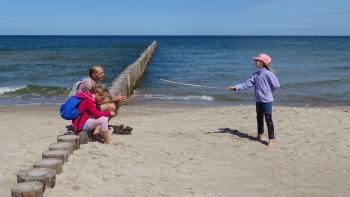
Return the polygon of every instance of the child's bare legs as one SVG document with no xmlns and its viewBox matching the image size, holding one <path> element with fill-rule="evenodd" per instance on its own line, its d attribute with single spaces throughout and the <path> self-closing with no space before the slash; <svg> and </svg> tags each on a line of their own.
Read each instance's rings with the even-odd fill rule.
<svg viewBox="0 0 350 197">
<path fill-rule="evenodd" d="M 107 104 L 102 104 L 101 107 L 101 111 L 115 111 L 116 109 L 116 104 L 114 103 L 105 103 Z"/>
<path fill-rule="evenodd" d="M 101 111 L 110 111 L 115 112 L 116 115 L 117 113 L 117 112 L 119 109 L 119 105 L 115 103 L 109 103 L 101 105 Z M 115 116 L 112 116 L 108 119 L 110 119 Z"/>
</svg>

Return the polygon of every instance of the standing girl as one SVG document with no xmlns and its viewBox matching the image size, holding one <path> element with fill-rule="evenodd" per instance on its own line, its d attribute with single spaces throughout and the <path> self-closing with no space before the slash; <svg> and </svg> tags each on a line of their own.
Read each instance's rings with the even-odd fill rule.
<svg viewBox="0 0 350 197">
<path fill-rule="evenodd" d="M 227 87 L 227 89 L 233 91 L 240 90 L 244 90 L 250 88 L 254 86 L 255 88 L 256 111 L 257 115 L 257 124 L 258 132 L 257 139 L 260 141 L 264 132 L 264 115 L 268 130 L 268 134 L 269 140 L 268 146 L 271 146 L 275 137 L 274 132 L 274 127 L 272 119 L 272 111 L 273 93 L 276 89 L 280 87 L 279 81 L 273 72 L 271 62 L 272 61 L 270 56 L 266 54 L 260 54 L 252 59 L 255 61 L 256 68 L 259 70 L 253 74 L 250 79 L 243 83 L 238 85 L 232 86 Z"/>
</svg>

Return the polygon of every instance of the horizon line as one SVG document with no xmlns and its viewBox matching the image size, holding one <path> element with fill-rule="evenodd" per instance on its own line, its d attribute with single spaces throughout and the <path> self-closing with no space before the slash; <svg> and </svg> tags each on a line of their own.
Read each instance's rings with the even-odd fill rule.
<svg viewBox="0 0 350 197">
<path fill-rule="evenodd" d="M 194 35 L 189 34 L 179 35 L 181 34 L 168 35 L 164 34 L 146 35 L 138 34 L 140 35 L 125 35 L 119 34 L 121 35 L 115 34 L 0 34 L 0 36 L 102 36 L 118 36 L 123 37 L 121 36 L 138 37 L 142 37 L 140 36 L 147 37 L 153 37 L 157 36 L 162 37 L 173 37 L 177 36 L 182 37 L 226 37 L 245 36 L 250 37 L 248 36 L 253 36 L 260 37 L 258 36 L 264 37 L 262 36 L 268 37 L 272 37 L 276 36 L 283 37 L 349 37 L 350 35 L 320 35 L 322 34 L 316 35 L 318 34 L 312 35 L 313 34 L 301 35 L 298 34 L 294 35 L 273 35 L 265 34 L 267 35 L 261 34 L 255 34 L 257 35 L 249 34 L 245 34 L 247 35 L 241 34 L 234 34 L 230 35 L 226 34 L 211 35 L 206 35 L 204 34 L 200 35 L 192 34 Z"/>
</svg>

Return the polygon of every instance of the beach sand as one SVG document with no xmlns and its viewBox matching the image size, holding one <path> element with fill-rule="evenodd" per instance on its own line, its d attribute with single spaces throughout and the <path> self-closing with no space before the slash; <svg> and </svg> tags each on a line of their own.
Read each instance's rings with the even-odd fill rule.
<svg viewBox="0 0 350 197">
<path fill-rule="evenodd" d="M 122 108 L 118 118 L 112 119 L 112 124 L 125 124 L 134 127 L 132 136 L 113 136 L 111 145 L 92 143 L 84 145 L 69 158 L 69 162 L 64 165 L 62 174 L 58 175 L 55 188 L 44 191 L 47 197 L 73 197 L 158 196 L 305 196 L 349 196 L 350 190 L 350 107 L 311 108 L 275 107 L 273 116 L 277 140 L 274 147 L 269 148 L 263 143 L 251 140 L 256 134 L 255 106 L 222 106 L 218 107 L 179 105 L 137 105 L 131 104 Z M 0 109 L 0 196 L 10 196 L 11 187 L 15 184 L 17 171 L 31 167 L 34 161 L 41 159 L 41 153 L 46 150 L 50 144 L 55 142 L 57 135 L 64 133 L 67 122 L 59 117 L 58 106 L 2 107 Z"/>
</svg>

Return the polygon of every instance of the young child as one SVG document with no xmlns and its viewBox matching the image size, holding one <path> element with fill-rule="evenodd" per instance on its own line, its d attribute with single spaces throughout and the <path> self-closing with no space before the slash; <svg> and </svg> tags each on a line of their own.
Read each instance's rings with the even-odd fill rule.
<svg viewBox="0 0 350 197">
<path fill-rule="evenodd" d="M 100 102 L 97 102 L 98 106 L 98 108 L 102 111 L 111 111 L 115 112 L 115 116 L 116 115 L 118 110 L 119 110 L 120 104 L 119 102 L 113 102 L 113 98 L 110 93 L 110 92 L 106 86 L 105 88 L 105 86 L 101 84 L 97 86 L 102 89 L 104 93 L 103 98 Z"/>
<path fill-rule="evenodd" d="M 93 133 L 93 140 L 96 141 L 108 143 L 110 142 L 108 131 L 108 118 L 115 115 L 115 111 L 101 111 L 97 109 L 96 104 L 101 102 L 104 100 L 104 96 L 105 92 L 103 87 L 98 86 L 94 89 L 94 93 L 92 94 L 88 92 L 82 93 L 77 93 L 75 96 L 84 100 L 79 104 L 78 109 L 79 113 L 82 113 L 78 117 L 73 120 L 72 121 L 73 130 L 78 133 L 82 130 L 90 130 L 99 127 L 100 129 Z M 100 134 L 104 137 L 101 140 Z"/>
<path fill-rule="evenodd" d="M 117 111 L 119 110 L 121 103 L 111 103 L 113 98 L 112 97 L 109 90 L 105 86 L 101 85 L 97 85 L 99 86 L 103 89 L 104 95 L 103 105 L 99 105 L 102 103 L 98 103 L 98 108 L 102 111 L 111 111 L 115 112 L 115 116 L 117 115 Z M 114 131 L 111 133 L 118 135 L 131 135 L 131 130 L 132 132 L 133 128 L 129 126 L 124 127 L 124 125 L 122 124 L 120 125 L 109 125 L 109 127 L 113 128 Z M 98 127 L 97 126 L 95 130 L 97 130 L 100 128 Z M 110 120 L 113 117 L 109 117 Z"/>
<path fill-rule="evenodd" d="M 266 54 L 260 54 L 252 59 L 255 61 L 256 68 L 259 70 L 253 74 L 250 79 L 249 79 L 244 83 L 238 85 L 232 86 L 227 87 L 228 90 L 236 91 L 237 90 L 244 90 L 250 88 L 254 86 L 255 88 L 256 111 L 257 115 L 257 122 L 258 132 L 257 139 L 260 141 L 264 132 L 264 124 L 263 120 L 265 115 L 265 120 L 267 125 L 269 141 L 268 146 L 272 146 L 275 137 L 274 132 L 274 127 L 272 119 L 272 111 L 273 93 L 276 89 L 280 87 L 279 81 L 273 72 L 271 62 L 272 61 L 270 56 Z"/>
</svg>

